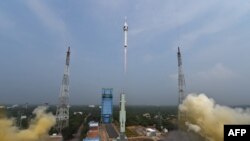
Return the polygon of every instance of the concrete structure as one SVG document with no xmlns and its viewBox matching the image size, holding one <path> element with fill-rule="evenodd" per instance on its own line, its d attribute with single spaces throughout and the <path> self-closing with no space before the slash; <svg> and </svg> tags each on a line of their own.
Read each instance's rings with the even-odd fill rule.
<svg viewBox="0 0 250 141">
<path fill-rule="evenodd" d="M 104 125 L 106 133 L 107 133 L 107 138 L 108 136 L 109 140 L 113 140 L 117 138 L 119 136 L 116 128 L 111 122 L 110 124 L 106 124 Z"/>
<path fill-rule="evenodd" d="M 151 137 L 156 136 L 156 130 L 151 128 L 146 128 L 146 136 L 147 136 Z"/>
<path fill-rule="evenodd" d="M 48 139 L 45 140 L 47 141 L 63 141 L 63 137 L 60 135 L 54 134 L 50 136 L 49 135 Z"/>
<path fill-rule="evenodd" d="M 101 115 L 101 119 L 102 123 L 107 124 L 107 123 L 111 123 L 112 122 L 113 106 L 113 93 L 112 95 L 113 89 L 111 88 L 103 88 L 102 91 L 102 102 Z"/>
<path fill-rule="evenodd" d="M 68 47 L 68 50 L 66 56 L 66 62 L 64 71 L 63 78 L 61 86 L 59 98 L 59 102 L 57 107 L 56 116 L 56 128 L 59 134 L 60 132 L 61 134 L 61 130 L 66 127 L 68 126 L 69 118 L 69 70 L 70 52 L 70 47 Z"/>
<path fill-rule="evenodd" d="M 150 120 L 151 116 L 150 113 L 144 113 L 142 116 L 146 118 L 149 118 Z"/>
<path fill-rule="evenodd" d="M 89 121 L 89 131 L 87 132 L 87 136 L 84 140 L 83 138 L 83 141 L 100 141 L 99 130 L 99 126 L 98 122 L 91 121 L 90 123 Z"/>
</svg>

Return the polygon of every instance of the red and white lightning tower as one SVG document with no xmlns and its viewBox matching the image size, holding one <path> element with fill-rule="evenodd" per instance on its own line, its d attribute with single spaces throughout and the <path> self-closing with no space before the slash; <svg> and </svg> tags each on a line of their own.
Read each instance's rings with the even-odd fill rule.
<svg viewBox="0 0 250 141">
<path fill-rule="evenodd" d="M 178 59 L 178 88 L 179 94 L 178 103 L 179 105 L 182 104 L 183 101 L 185 97 L 184 91 L 185 85 L 185 80 L 182 68 L 182 61 L 181 57 L 180 48 L 178 47 L 177 57 Z M 178 121 L 180 122 L 184 120 L 184 116 L 183 113 L 180 112 L 180 110 L 178 110 Z"/>
<path fill-rule="evenodd" d="M 64 71 L 63 78 L 60 90 L 59 101 L 57 108 L 56 115 L 56 128 L 59 134 L 60 132 L 61 134 L 62 129 L 68 126 L 69 120 L 69 86 L 69 71 L 70 53 L 70 47 L 68 47 L 68 50 L 66 56 L 66 62 Z"/>
</svg>

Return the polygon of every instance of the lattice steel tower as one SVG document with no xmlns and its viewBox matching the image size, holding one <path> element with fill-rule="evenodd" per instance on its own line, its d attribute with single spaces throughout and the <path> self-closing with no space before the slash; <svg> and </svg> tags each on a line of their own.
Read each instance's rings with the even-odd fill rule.
<svg viewBox="0 0 250 141">
<path fill-rule="evenodd" d="M 179 105 L 182 104 L 183 101 L 185 97 L 184 91 L 185 85 L 185 81 L 183 72 L 182 67 L 182 61 L 181 57 L 180 48 L 178 47 L 177 57 L 178 59 L 178 88 L 179 94 L 178 103 Z M 178 111 L 178 121 L 180 122 L 184 120 L 183 118 L 184 118 L 183 112 L 182 114 L 179 109 Z"/>
<path fill-rule="evenodd" d="M 61 134 L 61 130 L 66 127 L 68 126 L 69 120 L 69 71 L 70 53 L 70 47 L 68 47 L 68 50 L 66 56 L 66 62 L 64 71 L 63 78 L 60 90 L 59 101 L 57 108 L 56 115 L 56 128 L 59 134 L 60 132 Z"/>
</svg>

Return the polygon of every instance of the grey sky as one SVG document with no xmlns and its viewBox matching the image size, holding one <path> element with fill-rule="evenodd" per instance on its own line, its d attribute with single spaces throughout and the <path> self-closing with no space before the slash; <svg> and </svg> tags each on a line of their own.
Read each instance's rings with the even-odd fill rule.
<svg viewBox="0 0 250 141">
<path fill-rule="evenodd" d="M 128 73 L 127 78 L 128 84 L 125 86 L 127 90 L 127 104 L 170 105 L 177 104 L 177 60 L 176 55 L 177 47 L 180 46 L 183 58 L 183 66 L 186 82 L 186 92 L 205 93 L 219 103 L 228 105 L 249 104 L 250 99 L 249 92 L 250 77 L 249 72 L 250 68 L 249 61 L 250 30 L 249 26 L 250 20 L 250 2 L 243 0 L 236 1 L 218 0 L 205 1 L 195 0 L 176 0 L 170 1 L 160 0 L 156 1 L 148 0 L 135 0 L 125 1 L 109 0 L 105 1 L 79 0 L 72 1 L 48 0 L 39 1 L 29 0 L 20 1 L 14 0 L 0 2 L 0 44 L 1 50 L 0 63 L 1 69 L 0 78 L 0 104 L 11 103 L 41 103 L 48 102 L 53 104 L 57 103 L 64 67 L 67 46 L 71 46 L 70 83 L 70 100 L 72 104 L 99 104 L 101 100 L 101 89 L 107 87 L 114 87 L 114 103 L 118 103 L 119 95 L 123 86 L 123 31 L 124 17 L 127 16 L 129 28 L 128 39 Z"/>
</svg>

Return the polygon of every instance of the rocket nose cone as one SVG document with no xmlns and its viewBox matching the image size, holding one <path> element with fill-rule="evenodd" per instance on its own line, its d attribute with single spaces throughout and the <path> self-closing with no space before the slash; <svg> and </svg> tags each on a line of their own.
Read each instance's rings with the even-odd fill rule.
<svg viewBox="0 0 250 141">
<path fill-rule="evenodd" d="M 126 26 L 127 28 L 128 25 L 126 21 L 124 24 L 124 26 Z"/>
<path fill-rule="evenodd" d="M 124 26 L 128 26 L 127 21 L 127 16 L 125 16 L 125 21 Z"/>
</svg>

